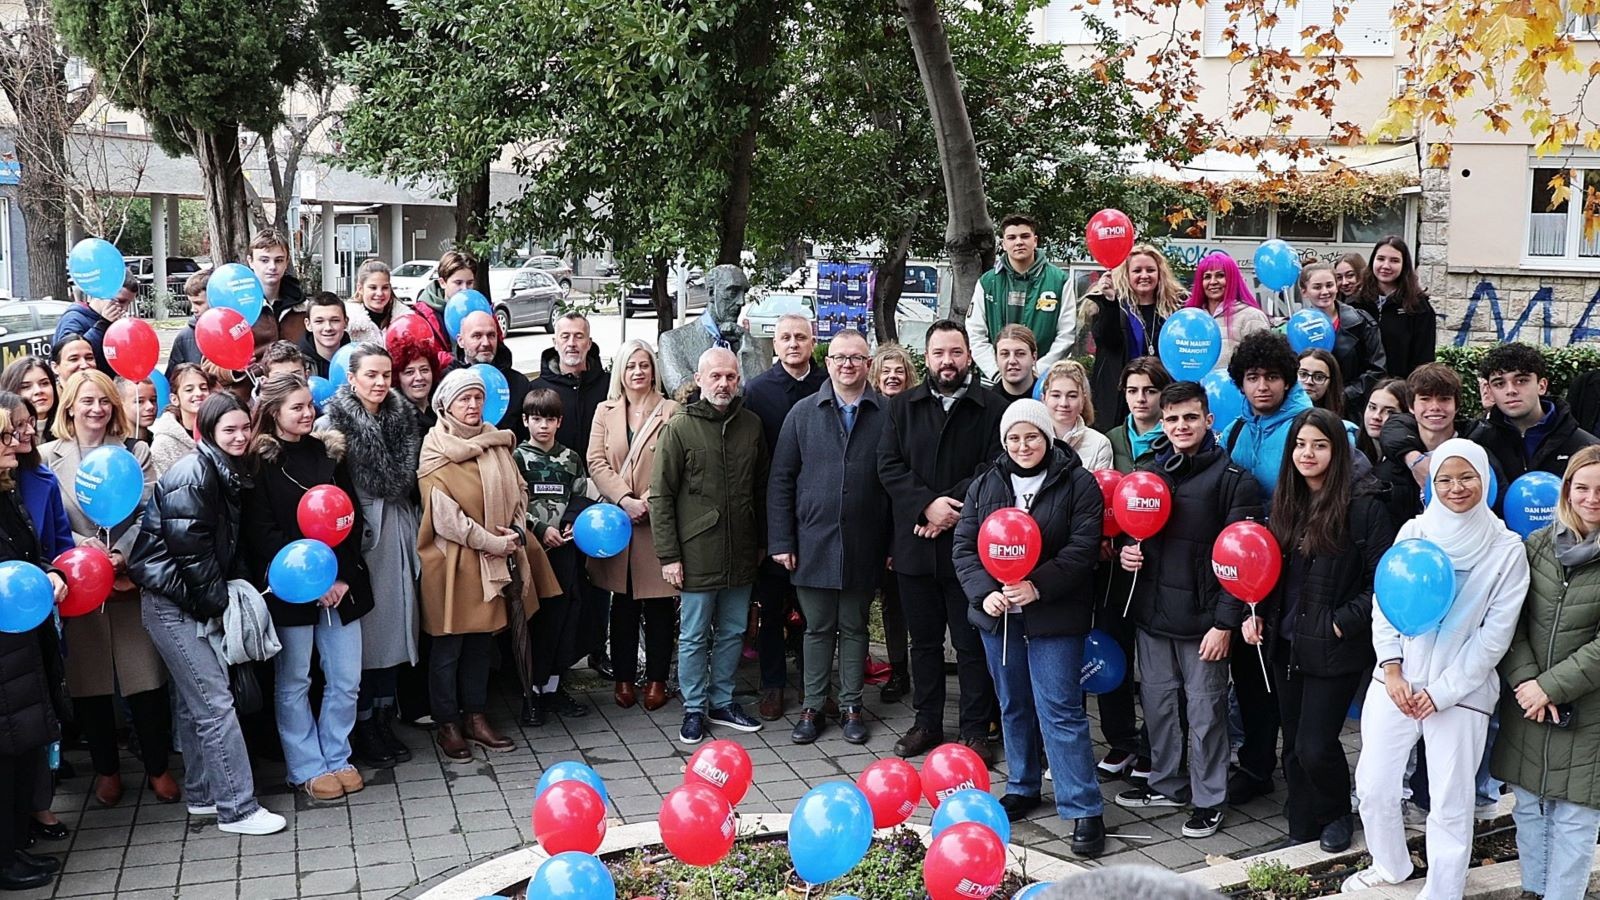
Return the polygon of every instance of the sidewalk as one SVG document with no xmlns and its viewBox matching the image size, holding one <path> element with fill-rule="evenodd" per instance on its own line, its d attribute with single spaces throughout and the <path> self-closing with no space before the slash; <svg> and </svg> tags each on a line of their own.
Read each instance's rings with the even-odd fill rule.
<svg viewBox="0 0 1600 900">
<path fill-rule="evenodd" d="M 210 819 L 188 819 L 182 804 L 162 805 L 136 786 L 137 762 L 124 757 L 126 795 L 118 808 L 101 809 L 88 798 L 90 765 L 86 751 L 68 753 L 79 774 L 58 790 L 54 810 L 74 831 L 68 842 L 38 844 L 33 852 L 62 855 L 65 872 L 50 889 L 13 894 L 20 898 L 115 896 L 122 900 L 239 898 L 245 900 L 326 896 L 377 898 L 412 895 L 445 873 L 532 841 L 530 815 L 534 787 L 544 766 L 565 759 L 582 759 L 606 779 L 616 823 L 655 819 L 663 795 L 681 782 L 681 771 L 690 750 L 675 740 L 681 715 L 676 700 L 654 714 L 614 706 L 609 686 L 590 680 L 581 696 L 594 706 L 589 716 L 531 730 L 516 726 L 517 698 L 498 683 L 491 718 L 522 745 L 517 751 L 461 764 L 442 762 L 428 732 L 399 725 L 396 732 L 414 749 L 415 759 L 390 771 L 364 771 L 368 787 L 345 801 L 321 804 L 283 786 L 281 765 L 256 771 L 265 806 L 289 818 L 289 828 L 275 836 L 247 838 L 221 834 Z M 914 718 L 908 703 L 878 704 L 876 686 L 866 694 L 872 738 L 866 747 L 847 744 L 834 726 L 813 746 L 795 746 L 787 740 L 792 721 L 769 722 L 760 734 L 715 733 L 747 746 L 755 766 L 755 782 L 740 807 L 741 812 L 788 812 L 809 787 L 828 780 L 851 779 L 875 758 L 892 755 L 892 745 Z M 1228 811 L 1222 832 L 1205 840 L 1181 839 L 1185 810 L 1128 811 L 1110 802 L 1126 782 L 1103 783 L 1108 830 L 1153 836 L 1148 842 L 1112 839 L 1098 864 L 1152 863 L 1179 871 L 1205 865 L 1207 855 L 1245 855 L 1284 836 L 1282 778 L 1278 793 Z M 1068 859 L 1071 825 L 1056 818 L 1046 790 L 1047 805 L 1013 828 L 1013 842 Z M 1350 722 L 1343 738 L 1352 760 L 1358 733 Z M 931 814 L 924 803 L 912 821 L 928 824 Z M 995 772 L 994 792 L 1003 791 L 1003 774 Z M 754 696 L 739 698 L 753 711 Z"/>
</svg>

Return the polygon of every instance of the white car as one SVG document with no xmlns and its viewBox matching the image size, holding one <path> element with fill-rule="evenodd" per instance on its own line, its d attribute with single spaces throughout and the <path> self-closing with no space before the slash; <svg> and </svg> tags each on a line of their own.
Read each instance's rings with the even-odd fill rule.
<svg viewBox="0 0 1600 900">
<path fill-rule="evenodd" d="M 391 270 L 391 287 L 396 298 L 408 303 L 413 303 L 420 294 L 436 278 L 437 260 L 410 260 Z"/>
</svg>

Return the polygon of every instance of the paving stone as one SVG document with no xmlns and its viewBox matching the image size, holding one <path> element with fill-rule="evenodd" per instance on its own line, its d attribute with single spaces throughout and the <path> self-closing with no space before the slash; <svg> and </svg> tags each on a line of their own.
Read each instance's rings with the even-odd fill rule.
<svg viewBox="0 0 1600 900">
<path fill-rule="evenodd" d="M 429 837 L 452 833 L 456 831 L 458 826 L 456 819 L 453 814 L 449 816 L 406 817 L 405 822 L 405 827 L 408 834 L 413 840 L 424 837 Z"/>
<path fill-rule="evenodd" d="M 299 850 L 296 858 L 298 870 L 303 872 L 327 869 L 349 868 L 355 865 L 355 850 L 351 847 L 330 847 L 332 848 L 306 849 Z"/>
<path fill-rule="evenodd" d="M 459 861 L 464 860 L 467 854 L 466 840 L 460 835 L 447 834 L 415 839 L 411 841 L 412 855 L 415 860 L 437 859 L 443 857 Z"/>
<path fill-rule="evenodd" d="M 356 869 L 327 870 L 305 873 L 300 877 L 299 890 L 301 897 L 334 895 L 348 896 L 356 892 L 358 887 L 358 879 Z"/>
<path fill-rule="evenodd" d="M 325 827 L 327 828 L 314 828 L 295 832 L 295 842 L 297 849 L 304 850 L 351 846 L 355 842 L 350 828 Z"/>
<path fill-rule="evenodd" d="M 118 827 L 84 829 L 76 831 L 71 838 L 71 845 L 74 850 L 85 850 L 127 846 L 132 832 L 131 827 L 117 826 Z"/>
<path fill-rule="evenodd" d="M 357 870 L 359 885 L 364 894 L 370 891 L 385 891 L 402 888 L 411 885 L 416 879 L 415 867 L 409 862 L 360 866 Z"/>
<path fill-rule="evenodd" d="M 356 864 L 361 867 L 380 864 L 411 863 L 413 856 L 412 848 L 408 843 L 401 841 L 363 842 L 355 846 L 354 856 Z M 371 885 L 364 885 L 366 889 Z"/>
<path fill-rule="evenodd" d="M 299 879 L 296 874 L 252 878 L 245 887 L 249 900 L 294 900 L 299 897 Z"/>
<path fill-rule="evenodd" d="M 254 853 L 246 853 L 240 861 L 240 878 L 253 880 L 286 875 L 293 876 L 297 873 L 296 864 L 296 855 L 293 851 L 258 854 Z"/>
<path fill-rule="evenodd" d="M 115 868 L 88 872 L 71 872 L 60 875 L 56 880 L 55 897 L 78 897 L 82 896 L 107 897 L 115 895 L 120 871 Z"/>
<path fill-rule="evenodd" d="M 103 870 L 114 870 L 123 864 L 125 849 L 118 847 L 70 852 L 66 856 L 63 863 L 63 872 L 89 872 Z"/>
<path fill-rule="evenodd" d="M 128 868 L 124 869 L 118 885 L 119 894 L 125 891 L 155 888 L 171 888 L 176 885 L 180 867 L 168 865 Z"/>
<path fill-rule="evenodd" d="M 222 881 L 236 882 L 239 876 L 239 860 L 235 857 L 220 859 L 200 859 L 183 862 L 178 882 L 183 885 L 199 884 Z M 184 893 L 189 894 L 186 887 Z"/>
</svg>

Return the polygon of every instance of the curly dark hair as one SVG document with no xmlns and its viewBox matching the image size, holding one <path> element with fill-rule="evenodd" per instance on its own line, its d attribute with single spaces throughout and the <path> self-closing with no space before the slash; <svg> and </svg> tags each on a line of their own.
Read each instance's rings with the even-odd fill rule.
<svg viewBox="0 0 1600 900">
<path fill-rule="evenodd" d="M 1548 378 L 1548 369 L 1544 356 L 1536 349 L 1530 345 L 1518 342 L 1510 342 L 1495 346 L 1487 352 L 1479 363 L 1478 372 L 1479 377 L 1487 380 L 1496 375 L 1504 374 L 1525 373 L 1540 379 Z"/>
<path fill-rule="evenodd" d="M 1287 386 L 1292 386 L 1297 382 L 1298 360 L 1284 335 L 1275 331 L 1256 331 L 1244 337 L 1236 346 L 1227 370 L 1230 378 L 1239 389 L 1243 391 L 1246 372 L 1252 369 L 1262 369 L 1279 374 Z"/>
</svg>

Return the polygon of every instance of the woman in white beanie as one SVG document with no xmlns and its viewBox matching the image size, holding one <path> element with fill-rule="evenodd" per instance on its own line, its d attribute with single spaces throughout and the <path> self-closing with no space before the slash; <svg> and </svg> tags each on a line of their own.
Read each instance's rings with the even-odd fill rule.
<svg viewBox="0 0 1600 900">
<path fill-rule="evenodd" d="M 1000 705 L 1009 776 L 1002 803 L 1011 819 L 1020 819 L 1041 803 L 1040 739 L 1053 777 L 1057 810 L 1062 819 L 1077 820 L 1071 842 L 1074 854 L 1092 857 L 1103 852 L 1105 841 L 1101 796 L 1079 674 L 1093 614 L 1093 574 L 1098 560 L 1104 503 L 1096 481 L 1071 448 L 1056 442 L 1050 414 L 1040 401 L 1025 399 L 1010 404 L 1001 419 L 1002 456 L 970 484 L 954 537 L 954 564 L 969 601 L 968 617 L 980 633 Z M 1013 584 L 1001 584 L 983 567 L 980 526 L 996 509 L 1018 507 L 1036 520 L 1042 540 L 1037 564 L 1026 577 Z"/>
</svg>

